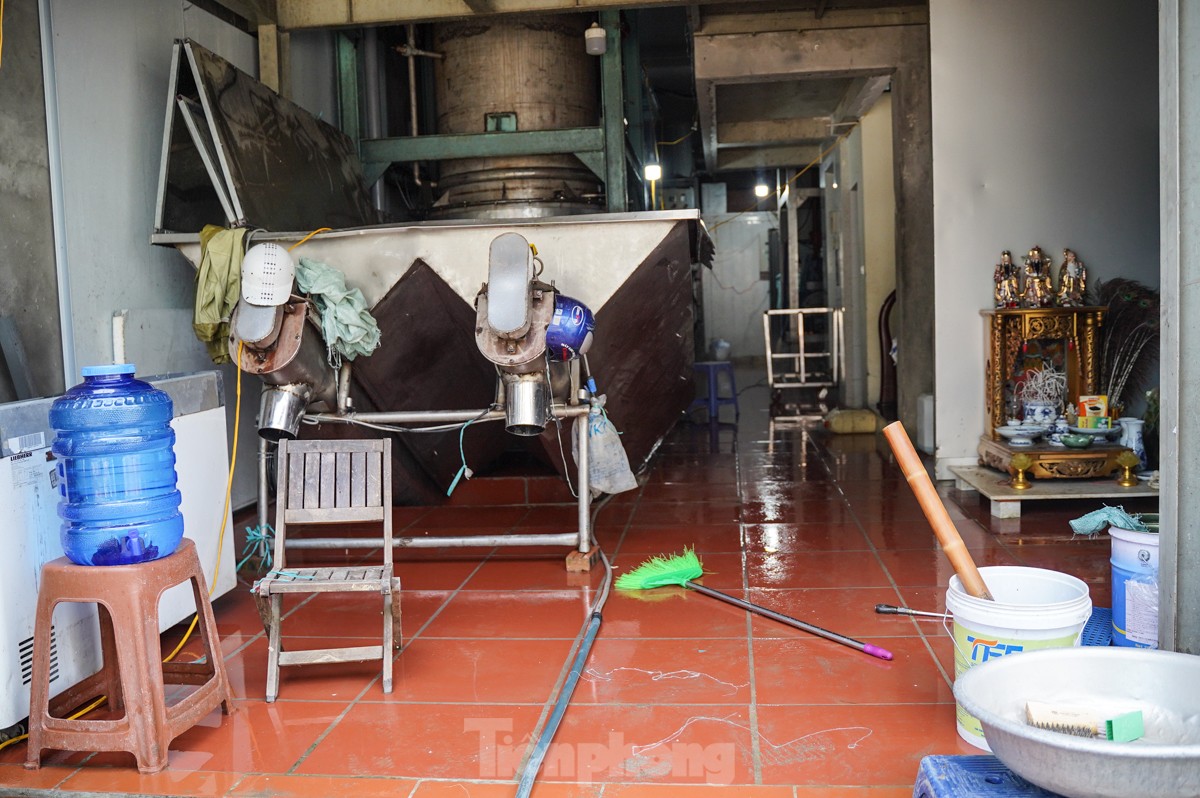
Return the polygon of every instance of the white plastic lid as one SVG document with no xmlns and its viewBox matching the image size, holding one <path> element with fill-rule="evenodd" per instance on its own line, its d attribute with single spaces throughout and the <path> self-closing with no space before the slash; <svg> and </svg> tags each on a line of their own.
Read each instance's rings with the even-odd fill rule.
<svg viewBox="0 0 1200 798">
<path fill-rule="evenodd" d="M 288 251 L 277 243 L 261 243 L 253 246 L 247 251 L 241 266 L 241 295 L 243 300 L 251 304 L 261 306 L 274 306 L 284 304 L 291 294 L 292 287 L 295 277 L 295 265 Z"/>
<path fill-rule="evenodd" d="M 134 374 L 136 370 L 135 364 L 112 364 L 82 367 L 81 371 L 82 377 L 99 376 L 108 376 Z"/>
</svg>

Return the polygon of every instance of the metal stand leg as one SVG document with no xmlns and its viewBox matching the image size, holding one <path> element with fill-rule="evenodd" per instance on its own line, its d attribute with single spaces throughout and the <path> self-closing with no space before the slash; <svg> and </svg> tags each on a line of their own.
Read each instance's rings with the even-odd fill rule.
<svg viewBox="0 0 1200 798">
<path fill-rule="evenodd" d="M 257 509 L 258 525 L 260 532 L 266 528 L 268 521 L 268 505 L 269 501 L 268 490 L 267 458 L 269 442 L 259 435 L 258 442 L 258 492 Z"/>
<path fill-rule="evenodd" d="M 578 549 L 567 556 L 566 565 L 568 571 L 589 571 L 598 560 L 599 548 L 591 545 L 590 508 L 591 501 L 588 464 L 589 456 L 588 452 L 589 440 L 588 430 L 590 423 L 589 416 L 581 416 L 576 421 L 576 437 L 578 453 L 577 468 L 578 536 Z"/>
</svg>

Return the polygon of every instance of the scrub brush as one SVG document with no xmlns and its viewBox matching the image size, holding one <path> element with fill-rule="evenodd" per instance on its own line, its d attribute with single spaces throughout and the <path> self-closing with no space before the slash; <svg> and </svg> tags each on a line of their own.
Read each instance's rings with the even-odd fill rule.
<svg viewBox="0 0 1200 798">
<path fill-rule="evenodd" d="M 893 660 L 893 654 L 888 650 L 838 634 L 698 584 L 691 580 L 703 576 L 703 567 L 694 551 L 689 548 L 679 555 L 653 557 L 638 567 L 620 576 L 614 583 L 619 590 L 641 590 L 671 585 L 682 586 L 757 614 L 850 647 L 882 660 Z"/>
<path fill-rule="evenodd" d="M 1144 731 L 1142 711 L 1127 712 L 1110 719 L 1084 707 L 1063 707 L 1030 700 L 1026 705 L 1026 719 L 1029 725 L 1046 730 L 1080 737 L 1101 739 L 1119 742 L 1127 742 L 1142 738 Z"/>
<path fill-rule="evenodd" d="M 1095 713 L 1081 707 L 1062 707 L 1030 700 L 1026 705 L 1026 719 L 1028 724 L 1037 728 L 1075 736 L 1091 738 L 1105 738 L 1104 727 L 1105 719 Z"/>
</svg>

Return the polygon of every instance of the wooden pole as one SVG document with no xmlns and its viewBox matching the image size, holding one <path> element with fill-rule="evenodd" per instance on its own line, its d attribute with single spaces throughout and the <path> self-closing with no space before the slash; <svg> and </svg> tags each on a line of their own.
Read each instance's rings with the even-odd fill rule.
<svg viewBox="0 0 1200 798">
<path fill-rule="evenodd" d="M 994 600 L 952 520 L 949 515 L 900 421 L 884 426 L 883 433 L 890 445 L 899 465 L 940 543 L 942 549 L 958 575 L 966 592 L 971 596 L 987 600 Z"/>
</svg>

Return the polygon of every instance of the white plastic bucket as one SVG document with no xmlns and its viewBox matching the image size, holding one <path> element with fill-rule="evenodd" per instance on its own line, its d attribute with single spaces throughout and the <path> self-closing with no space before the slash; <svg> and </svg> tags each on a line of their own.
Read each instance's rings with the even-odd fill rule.
<svg viewBox="0 0 1200 798">
<path fill-rule="evenodd" d="M 1159 594 L 1158 589 L 1159 559 L 1159 537 L 1155 524 L 1151 533 L 1110 527 L 1109 532 L 1112 542 L 1112 552 L 1110 562 L 1112 566 L 1112 624 L 1114 645 L 1156 649 L 1158 645 Z"/>
<path fill-rule="evenodd" d="M 978 569 L 995 601 L 972 597 L 965 592 L 957 576 L 951 577 L 946 598 L 946 609 L 954 615 L 952 634 L 955 646 L 955 678 L 971 667 L 998 657 L 1039 649 L 1077 646 L 1092 609 L 1088 585 L 1078 578 L 1051 570 L 1014 566 L 992 566 Z M 967 743 L 989 751 L 979 721 L 958 704 L 956 708 L 958 733 Z"/>
</svg>

